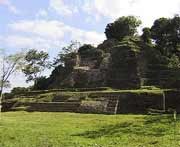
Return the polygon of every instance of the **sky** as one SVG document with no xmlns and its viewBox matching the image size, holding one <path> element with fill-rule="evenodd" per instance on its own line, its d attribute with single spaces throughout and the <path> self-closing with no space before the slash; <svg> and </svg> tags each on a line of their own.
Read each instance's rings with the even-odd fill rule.
<svg viewBox="0 0 180 147">
<path fill-rule="evenodd" d="M 83 44 L 88 43 L 92 44 L 96 46 L 104 40 L 105 40 L 104 30 L 107 24 L 113 21 L 119 17 L 124 16 L 133 15 L 141 19 L 142 23 L 141 27 L 150 27 L 153 23 L 155 19 L 162 17 L 172 17 L 176 14 L 180 14 L 180 0 L 0 0 L 0 48 L 6 49 L 8 53 L 14 53 L 21 50 L 33 48 L 46 51 L 50 54 L 51 57 L 55 57 L 62 47 L 67 45 L 72 40 L 77 40 Z M 17 86 L 26 86 L 25 79 L 22 74 L 12 76 L 11 79 L 12 87 Z"/>
</svg>

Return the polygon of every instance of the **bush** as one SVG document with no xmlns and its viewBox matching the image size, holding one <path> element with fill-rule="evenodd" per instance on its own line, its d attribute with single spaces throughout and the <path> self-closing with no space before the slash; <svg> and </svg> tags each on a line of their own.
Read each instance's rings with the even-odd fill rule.
<svg viewBox="0 0 180 147">
<path fill-rule="evenodd" d="M 30 89 L 29 88 L 21 87 L 16 87 L 12 89 L 11 93 L 14 95 L 22 94 L 27 93 Z"/>
<path fill-rule="evenodd" d="M 3 98 L 3 100 L 10 99 L 11 99 L 15 96 L 11 93 L 4 93 Z"/>
<path fill-rule="evenodd" d="M 89 44 L 85 44 L 79 48 L 78 53 L 80 54 L 81 58 L 85 58 L 92 57 L 92 56 L 94 53 L 96 49 L 96 48 Z"/>
<path fill-rule="evenodd" d="M 33 88 L 35 90 L 44 90 L 48 88 L 47 84 L 48 84 L 47 78 L 45 77 L 41 77 L 37 79 L 36 78 L 36 82 Z"/>
<path fill-rule="evenodd" d="M 80 56 L 82 59 L 82 60 L 86 58 L 90 58 L 92 60 L 96 60 L 97 62 L 95 66 L 98 67 L 102 61 L 104 57 L 104 53 L 103 50 L 96 48 L 89 44 L 87 44 L 83 45 L 83 46 L 79 48 L 78 52 Z"/>
</svg>

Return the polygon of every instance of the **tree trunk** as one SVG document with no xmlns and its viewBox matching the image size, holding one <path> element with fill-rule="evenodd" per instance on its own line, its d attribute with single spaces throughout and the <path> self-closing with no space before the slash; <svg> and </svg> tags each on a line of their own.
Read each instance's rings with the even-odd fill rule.
<svg viewBox="0 0 180 147">
<path fill-rule="evenodd" d="M 0 114 L 2 111 L 2 104 L 3 92 L 3 87 L 1 87 L 0 90 Z"/>
<path fill-rule="evenodd" d="M 3 89 L 4 85 L 2 80 L 1 82 L 0 89 L 0 114 L 2 111 L 2 105 L 3 93 Z"/>
</svg>

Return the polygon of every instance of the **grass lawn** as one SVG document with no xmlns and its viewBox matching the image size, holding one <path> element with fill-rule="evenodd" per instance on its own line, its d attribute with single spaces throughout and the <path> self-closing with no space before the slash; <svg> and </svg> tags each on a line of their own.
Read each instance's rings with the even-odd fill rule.
<svg viewBox="0 0 180 147">
<path fill-rule="evenodd" d="M 0 129 L 0 147 L 176 147 L 180 146 L 180 135 L 178 137 L 178 133 L 180 134 L 180 120 L 177 119 L 177 123 L 173 123 L 172 119 L 172 115 L 159 115 L 154 116 L 146 115 L 111 115 L 89 114 L 63 113 L 44 113 L 36 112 L 32 113 L 22 112 L 10 112 L 1 114 Z"/>
</svg>

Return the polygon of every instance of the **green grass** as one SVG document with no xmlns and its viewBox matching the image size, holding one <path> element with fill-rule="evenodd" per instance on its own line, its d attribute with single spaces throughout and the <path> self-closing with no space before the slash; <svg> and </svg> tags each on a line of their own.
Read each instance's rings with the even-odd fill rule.
<svg viewBox="0 0 180 147">
<path fill-rule="evenodd" d="M 180 133 L 180 120 L 177 119 L 176 126 L 172 119 L 172 115 L 159 115 L 155 116 L 145 115 L 105 115 L 87 114 L 65 113 L 43 113 L 37 112 L 33 113 L 21 112 L 8 112 L 6 113 L 2 113 L 0 124 L 0 147 L 178 147 L 180 142 L 180 134 L 179 136 L 176 134 Z"/>
</svg>

